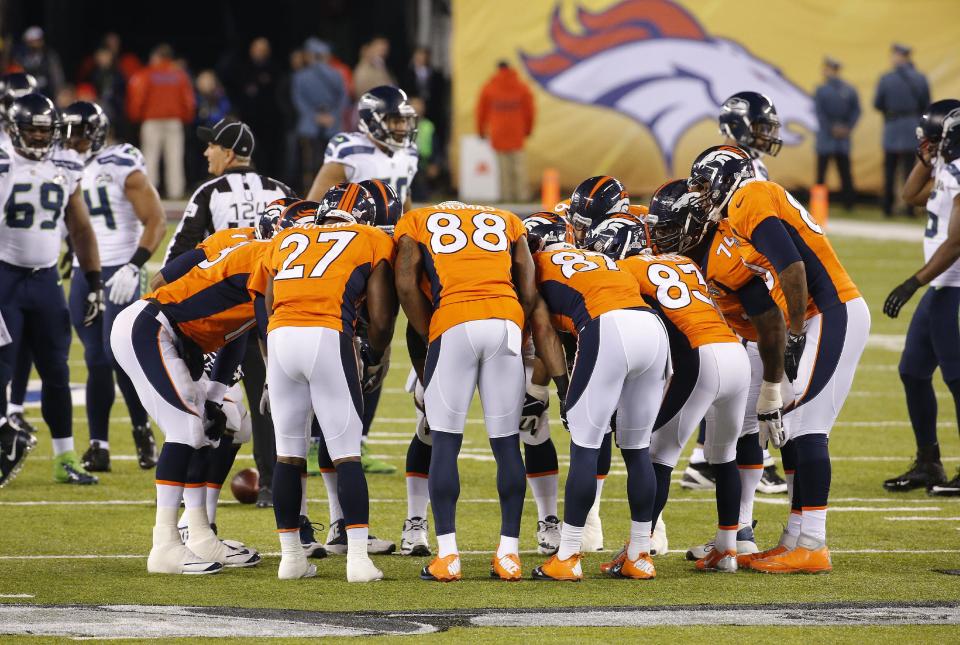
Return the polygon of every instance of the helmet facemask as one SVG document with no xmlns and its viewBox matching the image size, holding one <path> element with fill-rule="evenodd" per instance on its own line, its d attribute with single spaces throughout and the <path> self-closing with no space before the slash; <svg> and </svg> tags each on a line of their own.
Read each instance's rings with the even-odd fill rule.
<svg viewBox="0 0 960 645">
<path fill-rule="evenodd" d="M 24 124 L 13 121 L 8 125 L 8 130 L 13 146 L 18 153 L 29 159 L 40 161 L 48 158 L 52 152 L 59 138 L 59 131 L 57 126 L 48 115 L 41 114 L 33 116 L 31 124 Z"/>
</svg>

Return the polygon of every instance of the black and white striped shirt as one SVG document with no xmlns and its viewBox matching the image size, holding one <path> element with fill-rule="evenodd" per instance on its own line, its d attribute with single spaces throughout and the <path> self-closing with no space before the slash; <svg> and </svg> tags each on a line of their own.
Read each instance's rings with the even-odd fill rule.
<svg viewBox="0 0 960 645">
<path fill-rule="evenodd" d="M 164 264 L 191 249 L 212 233 L 224 229 L 256 226 L 258 216 L 271 201 L 288 196 L 294 196 L 294 192 L 286 185 L 274 179 L 255 173 L 251 167 L 237 167 L 226 170 L 223 174 L 204 183 L 196 190 L 190 199 L 164 258 Z"/>
</svg>

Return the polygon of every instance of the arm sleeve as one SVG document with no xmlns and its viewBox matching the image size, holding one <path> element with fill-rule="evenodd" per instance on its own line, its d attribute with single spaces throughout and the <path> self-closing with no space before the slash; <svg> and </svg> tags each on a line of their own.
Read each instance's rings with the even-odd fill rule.
<svg viewBox="0 0 960 645">
<path fill-rule="evenodd" d="M 204 252 L 200 249 L 193 248 L 179 255 L 165 265 L 160 269 L 160 273 L 166 282 L 170 283 L 180 278 L 192 269 L 200 262 L 206 259 Z"/>
<path fill-rule="evenodd" d="M 753 277 L 752 279 L 735 292 L 746 314 L 752 317 L 760 314 L 776 306 L 776 304 L 763 281 L 758 277 Z"/>
<path fill-rule="evenodd" d="M 212 215 L 209 204 L 210 192 L 207 188 L 202 188 L 193 195 L 185 210 L 183 218 L 176 231 L 167 253 L 167 262 L 195 247 L 212 231 Z"/>
<path fill-rule="evenodd" d="M 246 332 L 228 343 L 218 351 L 211 370 L 210 379 L 217 382 L 228 386 L 232 385 L 233 377 L 237 368 L 242 362 L 244 358 L 248 344 L 248 337 Z"/>
<path fill-rule="evenodd" d="M 756 249 L 769 260 L 774 269 L 778 273 L 795 262 L 802 260 L 796 246 L 779 218 L 775 216 L 771 216 L 764 219 L 755 227 L 751 236 L 751 240 Z"/>
<path fill-rule="evenodd" d="M 255 317 L 257 324 L 257 328 L 258 334 L 261 340 L 266 341 L 269 318 L 266 310 L 265 297 L 264 295 L 257 293 L 253 299 Z"/>
</svg>

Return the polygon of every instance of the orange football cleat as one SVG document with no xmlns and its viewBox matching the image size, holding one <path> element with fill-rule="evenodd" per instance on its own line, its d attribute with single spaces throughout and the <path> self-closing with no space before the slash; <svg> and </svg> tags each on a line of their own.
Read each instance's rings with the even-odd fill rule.
<svg viewBox="0 0 960 645">
<path fill-rule="evenodd" d="M 599 568 L 602 573 L 607 574 L 611 573 L 613 569 L 624 561 L 626 557 L 626 551 L 629 543 L 625 543 L 623 547 L 614 557 L 611 561 L 599 564 Z"/>
<path fill-rule="evenodd" d="M 564 560 L 558 559 L 557 555 L 552 556 L 542 565 L 534 569 L 532 573 L 532 577 L 537 580 L 560 581 L 566 581 L 579 582 L 582 578 L 581 554 L 577 553 Z"/>
<path fill-rule="evenodd" d="M 442 558 L 436 557 L 429 565 L 424 567 L 420 574 L 421 579 L 429 581 L 447 582 L 460 580 L 462 578 L 461 565 L 459 555 L 455 553 Z"/>
<path fill-rule="evenodd" d="M 722 551 L 714 549 L 707 553 L 705 557 L 696 561 L 695 565 L 697 570 L 702 571 L 706 571 L 730 573 L 735 573 L 738 568 L 738 557 L 735 550 Z"/>
<path fill-rule="evenodd" d="M 522 579 L 521 563 L 518 555 L 510 553 L 498 559 L 495 554 L 492 560 L 490 572 L 491 578 L 498 578 L 505 581 L 518 581 Z"/>
<path fill-rule="evenodd" d="M 752 554 L 743 554 L 737 556 L 737 564 L 740 569 L 750 569 L 753 562 L 763 559 L 780 555 L 788 551 L 787 547 L 779 544 L 776 547 L 760 552 Z"/>
<path fill-rule="evenodd" d="M 610 572 L 620 577 L 638 580 L 653 580 L 656 576 L 656 571 L 651 556 L 647 553 L 641 553 L 636 560 L 632 561 L 625 555 L 622 562 L 616 567 Z"/>
<path fill-rule="evenodd" d="M 799 546 L 781 554 L 751 563 L 751 568 L 762 573 L 785 574 L 808 573 L 808 574 L 832 572 L 832 563 L 828 548 L 824 545 L 818 548 L 812 549 Z"/>
</svg>

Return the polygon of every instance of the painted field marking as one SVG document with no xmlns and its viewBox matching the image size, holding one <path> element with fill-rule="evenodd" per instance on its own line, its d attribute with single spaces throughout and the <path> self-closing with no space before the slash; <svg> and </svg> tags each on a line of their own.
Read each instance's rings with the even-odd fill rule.
<svg viewBox="0 0 960 645">
<path fill-rule="evenodd" d="M 887 521 L 960 521 L 960 517 L 942 517 L 920 516 L 900 516 L 898 517 L 885 517 L 886 522 Z"/>
</svg>

